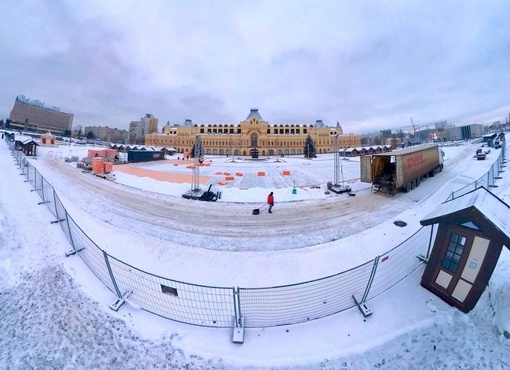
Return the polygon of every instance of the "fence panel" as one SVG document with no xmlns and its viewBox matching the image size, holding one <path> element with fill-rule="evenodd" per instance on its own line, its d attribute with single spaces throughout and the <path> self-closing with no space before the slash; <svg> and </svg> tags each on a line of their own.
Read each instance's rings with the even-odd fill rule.
<svg viewBox="0 0 510 370">
<path fill-rule="evenodd" d="M 44 177 L 42 177 L 42 188 L 43 200 L 46 204 L 51 213 L 57 218 L 57 214 L 55 206 L 55 193 L 54 189 L 52 185 L 48 183 Z"/>
<path fill-rule="evenodd" d="M 34 180 L 35 185 L 34 188 L 35 190 L 39 195 L 42 200 L 44 196 L 43 193 L 43 181 L 44 179 L 37 169 L 34 166 L 35 172 L 35 182 Z"/>
<path fill-rule="evenodd" d="M 232 327 L 235 315 L 234 296 L 234 289 L 230 287 L 214 287 L 191 284 L 169 279 L 148 273 L 127 264 L 113 257 L 108 255 L 109 262 L 118 287 L 122 294 L 130 291 L 129 300 L 145 310 L 169 319 L 195 325 L 213 327 Z"/>
<path fill-rule="evenodd" d="M 411 273 L 423 263 L 416 256 L 421 255 L 426 256 L 430 241 L 431 226 L 423 227 L 402 243 L 383 255 L 378 257 L 377 269 L 371 286 L 366 299 L 368 301 L 392 287 Z"/>
<path fill-rule="evenodd" d="M 59 223 L 63 232 L 70 243 L 73 247 L 74 249 L 74 241 L 72 238 L 70 227 L 69 225 L 67 212 L 64 207 L 56 193 L 54 194 L 55 200 L 55 207 L 57 215 L 57 220 L 59 220 Z"/>
<path fill-rule="evenodd" d="M 81 229 L 67 213 L 67 219 L 69 227 L 69 232 L 74 248 L 79 252 L 77 253 L 83 261 L 88 267 L 111 291 L 115 293 L 114 286 L 110 277 L 102 251 Z"/>
<path fill-rule="evenodd" d="M 354 306 L 353 294 L 360 299 L 366 289 L 372 270 L 373 260 L 355 268 L 335 275 L 304 283 L 266 288 L 239 288 L 241 314 L 244 318 L 246 327 L 266 327 L 299 323 L 328 316 L 350 308 Z"/>
<path fill-rule="evenodd" d="M 67 216 L 67 212 L 61 201 L 58 196 L 56 192 L 54 190 L 54 202 L 55 214 L 58 220 L 64 220 Z"/>
<path fill-rule="evenodd" d="M 32 165 L 28 164 L 27 171 L 27 176 L 26 174 L 27 180 L 32 186 L 35 189 L 37 185 L 36 181 L 37 179 L 37 170 Z"/>
</svg>

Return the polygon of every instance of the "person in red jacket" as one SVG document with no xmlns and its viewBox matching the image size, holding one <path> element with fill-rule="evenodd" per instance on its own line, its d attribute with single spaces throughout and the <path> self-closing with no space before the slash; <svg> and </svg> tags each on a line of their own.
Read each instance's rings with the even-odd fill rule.
<svg viewBox="0 0 510 370">
<path fill-rule="evenodd" d="M 267 199 L 267 203 L 269 206 L 268 213 L 272 213 L 272 208 L 274 205 L 274 199 L 273 192 L 272 192 L 268 195 Z"/>
</svg>

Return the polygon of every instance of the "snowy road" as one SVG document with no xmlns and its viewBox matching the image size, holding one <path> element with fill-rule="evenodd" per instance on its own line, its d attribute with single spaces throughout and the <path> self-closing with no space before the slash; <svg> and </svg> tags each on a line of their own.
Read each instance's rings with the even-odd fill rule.
<svg viewBox="0 0 510 370">
<path fill-rule="evenodd" d="M 406 210 L 434 196 L 443 185 L 465 173 L 473 163 L 471 159 L 474 150 L 472 146 L 464 146 L 445 161 L 445 169 L 440 175 L 428 179 L 410 193 L 400 193 L 392 197 L 386 194 L 372 193 L 369 188 L 357 191 L 355 198 L 344 194 L 325 195 L 322 199 L 307 200 L 296 202 L 279 202 L 272 215 L 263 214 L 258 216 L 251 215 L 251 211 L 260 205 L 249 203 L 210 202 L 189 201 L 178 196 L 169 196 L 117 184 L 87 174 L 51 156 L 45 156 L 34 164 L 56 189 L 65 207 L 69 209 L 72 216 L 77 212 L 84 212 L 89 219 L 107 223 L 125 232 L 155 237 L 162 242 L 170 242 L 193 247 L 209 248 L 209 238 L 215 238 L 214 249 L 242 251 L 280 250 L 313 246 L 347 237 L 387 221 Z M 438 204 L 446 199 L 441 192 Z M 479 163 L 474 164 L 489 166 L 492 162 Z M 86 224 L 82 227 L 88 233 Z M 462 186 L 456 185 L 453 190 Z"/>
</svg>

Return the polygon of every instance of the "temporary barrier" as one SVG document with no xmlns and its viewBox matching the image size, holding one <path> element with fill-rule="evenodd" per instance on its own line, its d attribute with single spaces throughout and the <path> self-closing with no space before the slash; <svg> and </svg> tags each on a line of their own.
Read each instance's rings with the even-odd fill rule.
<svg viewBox="0 0 510 370">
<path fill-rule="evenodd" d="M 94 157 L 92 160 L 92 172 L 97 173 L 95 174 L 100 174 L 104 173 L 104 159 L 100 157 Z"/>
<path fill-rule="evenodd" d="M 105 157 L 106 155 L 106 151 L 103 149 L 97 150 L 93 149 L 89 149 L 88 152 L 88 156 L 89 158 L 100 157 Z"/>
<path fill-rule="evenodd" d="M 107 173 L 111 173 L 113 170 L 113 163 L 111 162 L 104 162 L 104 172 Z"/>
</svg>

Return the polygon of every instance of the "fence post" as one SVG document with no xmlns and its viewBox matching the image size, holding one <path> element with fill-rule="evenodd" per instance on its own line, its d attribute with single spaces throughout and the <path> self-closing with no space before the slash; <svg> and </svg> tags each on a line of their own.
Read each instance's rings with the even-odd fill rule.
<svg viewBox="0 0 510 370">
<path fill-rule="evenodd" d="M 54 206 L 55 214 L 57 220 L 52 222 L 53 223 L 55 223 L 60 222 L 65 220 L 65 218 L 60 218 L 58 213 L 57 200 L 61 203 L 58 197 L 54 188 L 53 189 L 53 202 Z M 64 208 L 66 219 L 67 217 L 67 212 L 63 206 L 61 207 Z"/>
<path fill-rule="evenodd" d="M 358 300 L 354 294 L 352 296 L 353 299 L 355 304 L 365 318 L 373 314 L 372 313 L 372 312 L 365 302 L 369 293 L 372 284 L 374 279 L 375 274 L 377 270 L 378 263 L 380 256 L 377 256 L 374 260 L 374 262 L 371 273 L 369 279 L 367 283 L 367 286 L 361 300 Z"/>
<path fill-rule="evenodd" d="M 34 184 L 32 192 L 33 191 L 37 191 L 37 176 L 38 178 L 37 173 L 38 173 L 36 168 L 34 166 Z"/>
<path fill-rule="evenodd" d="M 431 230 L 430 234 L 429 243 L 427 251 L 426 259 L 428 260 L 430 256 L 430 252 L 433 240 L 432 241 L 434 229 L 434 224 L 431 225 Z"/>
<path fill-rule="evenodd" d="M 378 256 L 374 259 L 374 263 L 369 280 L 366 287 L 365 292 L 360 302 L 360 303 L 364 303 L 366 300 L 368 295 L 375 276 L 377 269 L 380 256 Z"/>
<path fill-rule="evenodd" d="M 45 199 L 44 185 L 44 181 L 42 181 L 41 192 L 42 194 L 41 199 L 42 197 L 42 202 L 39 202 L 38 205 L 45 204 L 45 203 L 49 203 L 50 202 Z M 42 178 L 43 180 L 45 179 L 43 178 Z"/>
<path fill-rule="evenodd" d="M 108 271 L 118 298 L 117 299 L 114 303 L 110 305 L 110 308 L 115 311 L 119 311 L 117 310 L 125 303 L 125 299 L 131 294 L 131 292 L 127 292 L 123 295 L 120 291 L 116 282 L 106 251 L 103 250 L 103 254 Z"/>
<path fill-rule="evenodd" d="M 69 236 L 69 240 L 73 248 L 71 251 L 65 253 L 66 257 L 68 257 L 77 253 L 84 249 L 85 248 L 76 249 L 76 247 L 74 241 L 69 223 L 69 218 L 67 214 L 67 211 L 65 210 L 66 215 L 65 216 L 66 223 L 68 231 Z"/>
<path fill-rule="evenodd" d="M 235 315 L 233 319 L 234 322 L 233 335 L 232 339 L 233 343 L 244 343 L 244 318 L 241 313 L 241 307 L 240 300 L 239 287 L 234 287 L 233 290 L 234 309 Z"/>
</svg>

